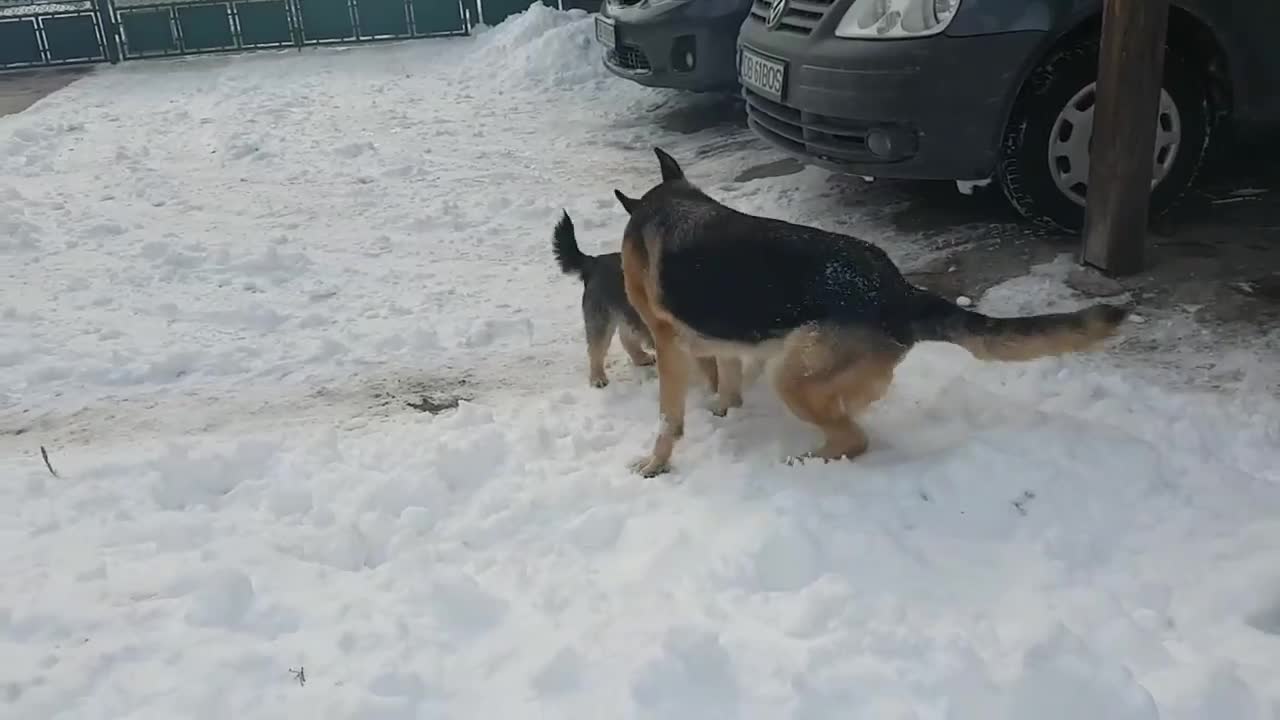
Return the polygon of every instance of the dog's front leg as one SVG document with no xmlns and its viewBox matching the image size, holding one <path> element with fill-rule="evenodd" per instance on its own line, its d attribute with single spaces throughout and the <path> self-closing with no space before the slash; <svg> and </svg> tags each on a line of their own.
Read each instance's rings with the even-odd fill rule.
<svg viewBox="0 0 1280 720">
<path fill-rule="evenodd" d="M 659 401 L 660 419 L 659 430 L 651 456 L 636 463 L 635 468 L 642 476 L 651 477 L 667 472 L 670 466 L 670 460 L 676 441 L 683 435 L 686 403 L 690 370 L 690 358 L 685 349 L 679 344 L 673 327 L 666 323 L 660 323 L 653 331 L 659 378 Z"/>
</svg>

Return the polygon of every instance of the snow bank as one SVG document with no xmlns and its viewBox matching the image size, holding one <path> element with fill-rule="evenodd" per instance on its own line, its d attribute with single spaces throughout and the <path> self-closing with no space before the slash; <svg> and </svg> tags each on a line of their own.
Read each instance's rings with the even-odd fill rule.
<svg viewBox="0 0 1280 720">
<path fill-rule="evenodd" d="M 530 86 L 571 89 L 588 82 L 614 79 L 602 66 L 600 46 L 595 42 L 593 17 L 584 10 L 558 11 L 535 1 L 529 9 L 477 34 L 475 47 L 468 59 L 468 65 L 482 69 L 495 83 L 514 86 L 508 90 L 516 93 L 527 90 Z"/>
<path fill-rule="evenodd" d="M 760 387 L 751 389 L 744 414 L 722 420 L 694 410 L 675 478 L 643 482 L 624 468 L 650 436 L 653 387 L 619 380 L 607 391 L 562 387 L 534 400 L 497 397 L 438 415 L 412 415 L 355 427 L 220 434 L 168 444 L 60 451 L 54 455 L 61 481 L 23 457 L 0 462 L 0 528 L 19 551 L 0 557 L 0 663 L 10 671 L 9 703 L 20 718 L 110 706 L 149 716 L 338 717 L 595 717 L 605 705 L 621 717 L 1103 718 L 1109 720 L 1263 718 L 1278 696 L 1273 666 L 1280 652 L 1267 612 L 1276 605 L 1277 486 L 1198 446 L 1239 431 L 1230 417 L 1201 405 L 1203 426 L 1161 414 L 1152 403 L 1076 375 L 1063 383 L 1046 367 L 998 392 L 978 366 L 925 353 L 869 420 L 875 449 L 859 463 L 788 468 L 778 458 L 815 440 Z M 950 378 L 938 395 L 920 386 L 923 376 Z M 287 671 L 302 666 L 309 681 L 301 688 Z"/>
</svg>

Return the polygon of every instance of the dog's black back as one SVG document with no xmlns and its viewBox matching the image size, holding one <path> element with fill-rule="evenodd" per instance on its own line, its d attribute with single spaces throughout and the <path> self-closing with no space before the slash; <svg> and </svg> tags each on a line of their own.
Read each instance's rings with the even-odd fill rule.
<svg viewBox="0 0 1280 720">
<path fill-rule="evenodd" d="M 998 318 L 968 310 L 909 282 L 880 247 L 862 239 L 775 219 L 748 215 L 721 204 L 687 181 L 676 160 L 656 148 L 663 180 L 637 201 L 615 189 L 615 196 L 631 216 L 624 238 L 635 238 L 630 247 L 640 264 L 656 268 L 660 298 L 653 298 L 692 330 L 712 339 L 751 343 L 777 338 L 808 324 L 823 323 L 878 331 L 906 348 L 923 340 L 960 344 L 981 359 L 1025 360 L 1088 348 L 1112 334 L 1129 313 L 1125 308 L 1102 303 L 1072 312 Z M 660 257 L 647 257 L 655 249 Z"/>
<path fill-rule="evenodd" d="M 724 206 L 691 186 L 659 186 L 633 206 L 633 222 L 644 231 L 659 233 L 672 240 L 664 246 L 659 284 L 663 304 L 692 329 L 706 337 L 737 342 L 756 343 L 780 337 L 801 325 L 822 320 L 876 327 L 897 340 L 908 343 L 921 292 L 903 277 L 885 252 L 869 242 L 779 220 L 748 215 Z"/>
</svg>

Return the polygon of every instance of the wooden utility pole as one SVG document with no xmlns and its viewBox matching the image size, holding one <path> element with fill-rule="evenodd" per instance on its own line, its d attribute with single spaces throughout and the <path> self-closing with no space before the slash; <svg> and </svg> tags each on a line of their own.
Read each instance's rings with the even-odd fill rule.
<svg viewBox="0 0 1280 720">
<path fill-rule="evenodd" d="M 1082 260 L 1109 275 L 1129 275 L 1143 270 L 1154 165 L 1156 127 L 1162 83 L 1169 0 L 1106 0 L 1104 7 L 1084 229 Z"/>
</svg>

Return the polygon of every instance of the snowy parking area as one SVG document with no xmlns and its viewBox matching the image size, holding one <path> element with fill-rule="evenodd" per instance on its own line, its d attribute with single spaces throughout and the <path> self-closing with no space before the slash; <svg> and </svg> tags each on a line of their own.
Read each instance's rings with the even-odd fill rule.
<svg viewBox="0 0 1280 720">
<path fill-rule="evenodd" d="M 607 389 L 588 387 L 577 279 L 559 274 L 551 255 L 551 227 L 566 208 L 588 253 L 616 251 L 626 219 L 611 190 L 638 195 L 657 181 L 653 145 L 669 150 L 708 193 L 739 209 L 866 235 L 906 262 L 925 252 L 908 237 L 877 231 L 876 208 L 849 209 L 820 170 L 743 180 L 744 171 L 779 157 L 737 127 L 681 132 L 659 121 L 694 99 L 617 80 L 600 68 L 588 15 L 535 8 L 475 37 L 125 64 L 102 69 L 0 124 L 0 718 L 255 718 L 1037 720 L 1270 720 L 1280 716 L 1280 410 L 1275 397 L 1196 393 L 1136 371 L 1108 352 L 1018 365 L 981 364 L 954 346 L 918 346 L 902 366 L 890 394 L 865 418 L 872 450 L 857 462 L 787 467 L 780 459 L 814 445 L 818 435 L 784 410 L 764 380 L 748 389 L 744 410 L 716 419 L 695 390 L 673 474 L 646 481 L 627 470 L 656 432 L 656 375 L 612 347 Z M 1050 273 L 995 288 L 978 305 L 994 315 L 1070 309 L 1085 303 Z"/>
</svg>

